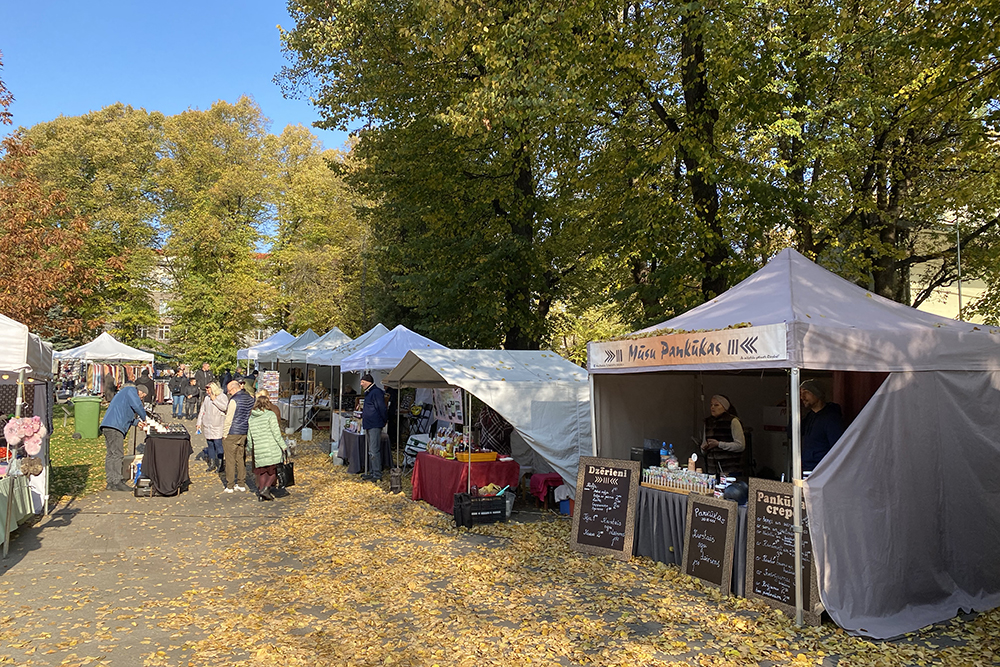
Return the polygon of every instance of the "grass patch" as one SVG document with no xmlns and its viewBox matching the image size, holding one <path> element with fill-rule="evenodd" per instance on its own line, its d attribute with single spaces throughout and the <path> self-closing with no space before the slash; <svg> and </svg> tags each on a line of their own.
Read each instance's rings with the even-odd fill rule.
<svg viewBox="0 0 1000 667">
<path fill-rule="evenodd" d="M 54 420 L 55 424 L 50 440 L 51 475 L 50 484 L 50 504 L 54 506 L 68 499 L 83 496 L 103 489 L 106 485 L 104 468 L 106 447 L 103 437 L 87 439 L 74 439 L 75 421 L 74 417 L 69 417 L 64 427 L 61 415 L 57 414 Z"/>
</svg>

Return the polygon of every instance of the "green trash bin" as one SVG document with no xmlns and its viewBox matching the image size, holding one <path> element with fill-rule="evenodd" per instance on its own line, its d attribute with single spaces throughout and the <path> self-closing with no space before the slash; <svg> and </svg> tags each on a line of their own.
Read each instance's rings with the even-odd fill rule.
<svg viewBox="0 0 1000 667">
<path fill-rule="evenodd" d="M 71 399 L 74 404 L 75 420 L 76 432 L 80 434 L 82 438 L 97 438 L 100 434 L 99 430 L 101 397 L 80 396 Z"/>
</svg>

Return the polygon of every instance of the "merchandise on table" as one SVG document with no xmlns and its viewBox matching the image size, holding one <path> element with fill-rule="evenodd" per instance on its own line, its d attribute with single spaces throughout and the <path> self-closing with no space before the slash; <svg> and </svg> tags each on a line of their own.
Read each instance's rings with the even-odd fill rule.
<svg viewBox="0 0 1000 667">
<path fill-rule="evenodd" d="M 144 430 L 147 435 L 152 434 L 187 434 L 188 432 L 184 425 L 177 423 L 167 424 L 163 422 L 153 413 L 148 413 Z"/>
<path fill-rule="evenodd" d="M 665 467 L 650 467 L 643 470 L 642 485 L 682 492 L 694 492 L 706 495 L 713 495 L 716 483 L 715 476 L 683 469 L 669 469 Z"/>
</svg>

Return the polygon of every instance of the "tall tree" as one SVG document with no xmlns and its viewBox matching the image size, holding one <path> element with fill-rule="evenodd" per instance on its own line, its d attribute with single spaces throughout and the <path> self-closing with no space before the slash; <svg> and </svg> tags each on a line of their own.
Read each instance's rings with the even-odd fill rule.
<svg viewBox="0 0 1000 667">
<path fill-rule="evenodd" d="M 0 141 L 0 258 L 0 311 L 46 337 L 73 340 L 96 323 L 80 314 L 90 294 L 93 271 L 78 262 L 76 257 L 84 245 L 87 224 L 84 219 L 72 216 L 59 192 L 46 193 L 26 165 L 34 154 L 21 132 L 16 132 Z M 0 125 L 12 123 L 8 107 L 13 98 L 0 79 Z"/>
<path fill-rule="evenodd" d="M 150 345 L 152 340 L 139 340 L 139 330 L 152 330 L 158 319 L 150 292 L 155 288 L 155 271 L 158 260 L 160 207 L 155 184 L 158 155 L 163 139 L 163 115 L 118 104 L 82 116 L 63 117 L 33 126 L 26 134 L 36 152 L 30 160 L 32 170 L 47 190 L 58 189 L 66 194 L 66 204 L 74 215 L 86 217 L 91 223 L 86 245 L 78 260 L 96 269 L 107 267 L 114 270 L 101 272 L 103 279 L 93 286 L 92 306 L 106 316 L 111 333 L 126 342 Z"/>
<path fill-rule="evenodd" d="M 163 222 L 167 235 L 165 258 L 174 300 L 169 303 L 173 320 L 170 339 L 175 351 L 189 363 L 208 361 L 217 367 L 232 360 L 232 352 L 242 344 L 246 335 L 257 326 L 257 315 L 269 306 L 271 294 L 263 280 L 264 270 L 257 248 L 263 226 L 270 221 L 270 186 L 267 177 L 272 165 L 265 143 L 266 121 L 255 102 L 245 97 L 235 103 L 217 102 L 207 111 L 190 110 L 164 120 L 165 143 L 159 165 L 159 194 L 164 204 Z"/>
<path fill-rule="evenodd" d="M 273 185 L 277 227 L 270 253 L 271 281 L 277 292 L 275 299 L 275 324 L 292 331 L 303 331 L 309 328 L 324 332 L 335 326 L 347 332 L 360 334 L 366 327 L 361 320 L 359 281 L 362 229 L 355 215 L 356 194 L 343 181 L 348 156 L 333 150 L 323 151 L 315 136 L 302 126 L 289 126 L 278 136 L 272 136 L 269 142 L 276 157 Z"/>
</svg>

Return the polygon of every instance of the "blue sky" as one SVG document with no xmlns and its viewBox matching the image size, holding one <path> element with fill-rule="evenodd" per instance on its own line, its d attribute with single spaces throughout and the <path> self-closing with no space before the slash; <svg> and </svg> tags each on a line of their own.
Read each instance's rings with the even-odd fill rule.
<svg viewBox="0 0 1000 667">
<path fill-rule="evenodd" d="M 348 133 L 311 128 L 320 115 L 307 99 L 286 100 L 272 79 L 288 61 L 282 52 L 277 25 L 290 29 L 293 25 L 283 0 L 204 1 L 174 0 L 167 2 L 87 0 L 0 0 L 0 50 L 4 58 L 0 76 L 16 99 L 10 109 L 15 126 L 30 126 L 63 115 L 75 117 L 117 102 L 174 115 L 189 108 L 208 109 L 216 100 L 236 101 L 243 93 L 252 96 L 272 123 L 271 131 L 278 134 L 288 124 L 301 124 L 311 129 L 327 148 L 342 148 Z"/>
</svg>

